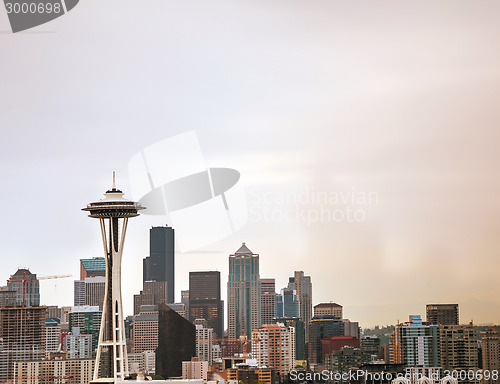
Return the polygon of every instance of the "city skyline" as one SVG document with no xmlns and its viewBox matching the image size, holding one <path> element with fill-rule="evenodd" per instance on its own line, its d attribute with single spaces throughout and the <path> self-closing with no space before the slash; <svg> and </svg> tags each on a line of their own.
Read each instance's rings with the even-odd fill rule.
<svg viewBox="0 0 500 384">
<path fill-rule="evenodd" d="M 247 223 L 236 233 L 196 251 L 176 254 L 175 295 L 188 288 L 189 271 L 221 271 L 222 298 L 226 297 L 227 257 L 243 242 L 260 255 L 260 276 L 276 279 L 276 287 L 285 287 L 293 271 L 302 271 L 313 280 L 313 304 L 332 301 L 343 305 L 346 318 L 355 319 L 364 327 L 397 323 L 411 313 L 425 315 L 426 303 L 459 303 L 461 322 L 494 323 L 500 318 L 499 271 L 500 183 L 497 176 L 500 109 L 496 106 L 500 91 L 498 2 L 428 1 L 413 4 L 389 1 L 383 4 L 366 2 L 230 2 L 224 1 L 183 3 L 153 0 L 152 9 L 137 9 L 136 3 L 113 0 L 105 3 L 83 2 L 68 15 L 25 33 L 0 33 L 0 48 L 7 59 L 0 63 L 4 76 L 0 98 L 0 177 L 4 219 L 0 227 L 0 250 L 4 282 L 21 266 L 40 276 L 79 274 L 79 260 L 103 256 L 97 230 L 78 209 L 108 187 L 113 169 L 126 198 L 134 199 L 127 170 L 129 160 L 142 149 L 181 133 L 195 131 L 207 168 L 227 167 L 240 173 L 249 214 Z M 123 268 L 125 314 L 132 314 L 133 296 L 142 288 L 142 259 L 149 255 L 148 231 L 151 226 L 174 225 L 164 216 L 139 217 L 129 228 Z M 72 305 L 73 279 L 41 280 L 41 304 Z M 6 13 L 0 11 L 0 31 L 10 31 Z"/>
</svg>

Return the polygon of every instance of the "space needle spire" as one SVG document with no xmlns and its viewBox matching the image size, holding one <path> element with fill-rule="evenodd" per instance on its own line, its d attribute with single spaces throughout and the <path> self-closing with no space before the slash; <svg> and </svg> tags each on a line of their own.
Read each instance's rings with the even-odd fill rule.
<svg viewBox="0 0 500 384">
<path fill-rule="evenodd" d="M 114 171 L 112 188 L 104 194 L 105 198 L 88 204 L 83 210 L 89 212 L 89 217 L 99 219 L 106 263 L 105 292 L 97 352 L 92 383 L 116 383 L 124 380 L 128 373 L 128 367 L 121 289 L 121 264 L 124 241 L 129 218 L 139 216 L 138 211 L 145 208 L 141 204 L 123 198 L 123 192 L 116 188 L 115 177 Z"/>
</svg>

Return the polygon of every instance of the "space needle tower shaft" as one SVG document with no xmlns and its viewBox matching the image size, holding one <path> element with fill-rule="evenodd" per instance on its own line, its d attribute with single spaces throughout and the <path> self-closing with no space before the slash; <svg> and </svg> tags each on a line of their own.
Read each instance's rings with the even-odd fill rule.
<svg viewBox="0 0 500 384">
<path fill-rule="evenodd" d="M 145 208 L 139 203 L 123 199 L 123 192 L 117 189 L 115 183 L 115 175 L 113 171 L 113 187 L 104 194 L 105 198 L 99 201 L 87 204 L 82 210 L 89 212 L 89 217 L 99 219 L 106 264 L 105 291 L 96 358 L 92 383 L 116 383 L 124 380 L 128 373 L 128 366 L 121 291 L 121 266 L 123 247 L 129 218 L 139 216 L 138 211 Z"/>
</svg>

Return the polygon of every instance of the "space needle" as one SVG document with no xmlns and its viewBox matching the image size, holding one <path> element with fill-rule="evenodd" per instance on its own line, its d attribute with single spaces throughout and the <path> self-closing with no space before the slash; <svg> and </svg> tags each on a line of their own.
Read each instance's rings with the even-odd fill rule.
<svg viewBox="0 0 500 384">
<path fill-rule="evenodd" d="M 98 345 L 92 383 L 116 383 L 124 380 L 128 373 L 128 366 L 121 291 L 121 261 L 128 219 L 139 215 L 138 211 L 145 208 L 138 203 L 123 198 L 123 192 L 117 189 L 115 183 L 115 174 L 113 171 L 113 187 L 104 194 L 105 198 L 88 204 L 83 210 L 89 212 L 89 217 L 99 219 L 106 263 L 105 291 Z"/>
</svg>

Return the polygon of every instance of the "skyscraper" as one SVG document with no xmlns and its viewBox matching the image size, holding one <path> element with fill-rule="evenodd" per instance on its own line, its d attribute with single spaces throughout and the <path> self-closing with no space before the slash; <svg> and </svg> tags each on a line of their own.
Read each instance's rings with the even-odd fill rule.
<svg viewBox="0 0 500 384">
<path fill-rule="evenodd" d="M 204 272 L 189 272 L 189 314 L 188 318 L 192 323 L 196 319 L 206 319 L 208 327 L 213 329 L 216 334 L 216 338 L 223 338 L 223 326 L 224 322 L 223 305 L 221 298 L 220 271 L 208 271 Z"/>
<path fill-rule="evenodd" d="M 39 306 L 40 302 L 39 281 L 36 274 L 32 274 L 29 269 L 19 268 L 15 274 L 10 276 L 9 280 L 7 280 L 7 288 L 8 290 L 17 292 L 17 296 L 16 300 L 18 305 L 27 307 L 34 306 Z"/>
<path fill-rule="evenodd" d="M 272 320 L 275 316 L 275 304 L 276 300 L 275 283 L 275 278 L 261 278 L 261 324 L 272 324 Z"/>
<path fill-rule="evenodd" d="M 299 319 L 300 312 L 299 301 L 295 290 L 283 288 L 280 293 L 276 298 L 275 309 L 275 316 L 278 318 L 295 318 Z"/>
<path fill-rule="evenodd" d="M 440 357 L 440 334 L 438 325 L 422 322 L 420 315 L 411 315 L 408 322 L 397 325 L 396 326 L 391 339 L 392 344 L 392 350 L 391 363 L 403 363 L 410 367 L 437 367 L 441 364 Z"/>
<path fill-rule="evenodd" d="M 174 229 L 167 226 L 165 227 L 152 227 L 150 230 L 150 255 L 143 260 L 143 281 L 166 281 L 168 293 L 167 295 L 168 303 L 175 303 L 175 272 L 174 268 L 175 250 Z"/>
<path fill-rule="evenodd" d="M 80 280 L 74 280 L 74 306 L 83 306 L 87 305 L 94 306 L 98 305 L 102 311 L 102 308 L 104 299 L 105 281 L 106 268 L 105 259 L 105 258 L 97 257 L 90 259 L 80 259 Z"/>
<path fill-rule="evenodd" d="M 300 317 L 302 321 L 304 321 L 306 328 L 306 334 L 308 334 L 308 330 L 309 324 L 312 318 L 312 285 L 310 276 L 305 276 L 303 271 L 294 271 L 294 277 L 290 277 L 289 280 L 288 288 L 295 290 L 299 300 L 300 306 Z"/>
<path fill-rule="evenodd" d="M 260 327 L 261 315 L 260 301 L 261 293 L 259 269 L 259 255 L 251 252 L 244 243 L 234 254 L 229 256 L 228 299 L 228 334 L 229 338 L 237 338 L 245 334 L 250 338 L 252 330 Z"/>
<path fill-rule="evenodd" d="M 432 324 L 447 325 L 459 325 L 459 313 L 458 304 L 427 304 L 426 307 L 426 321 Z"/>
<path fill-rule="evenodd" d="M 166 378 L 173 377 L 180 377 L 182 374 L 182 361 L 190 361 L 196 354 L 196 331 L 195 326 L 172 309 L 166 305 L 161 303 L 158 307 L 159 312 L 158 321 L 158 347 L 156 350 L 156 373 Z"/>
</svg>

